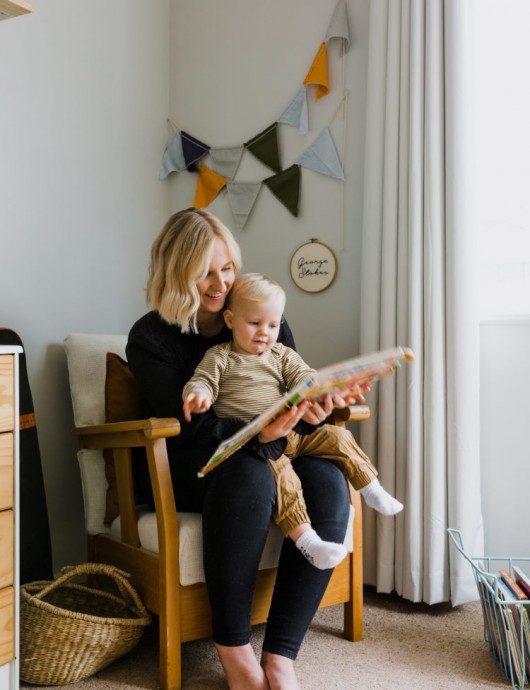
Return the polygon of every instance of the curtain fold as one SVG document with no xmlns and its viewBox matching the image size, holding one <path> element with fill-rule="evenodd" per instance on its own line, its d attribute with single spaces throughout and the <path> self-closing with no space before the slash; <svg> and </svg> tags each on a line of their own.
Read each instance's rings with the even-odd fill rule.
<svg viewBox="0 0 530 690">
<path fill-rule="evenodd" d="M 383 592 L 395 590 L 409 600 L 433 603 L 450 600 L 455 604 L 477 598 L 473 576 L 464 560 L 450 557 L 446 527 L 462 528 L 465 546 L 472 554 L 482 554 L 483 542 L 480 488 L 479 425 L 479 333 L 470 196 L 470 136 L 471 106 L 468 74 L 470 37 L 469 4 L 459 0 L 371 0 L 369 39 L 361 326 L 361 352 L 369 352 L 397 345 L 413 347 L 416 361 L 375 386 L 370 396 L 372 419 L 361 427 L 361 444 L 377 466 L 382 484 L 405 503 L 405 510 L 393 520 L 365 511 L 365 580 Z"/>
</svg>

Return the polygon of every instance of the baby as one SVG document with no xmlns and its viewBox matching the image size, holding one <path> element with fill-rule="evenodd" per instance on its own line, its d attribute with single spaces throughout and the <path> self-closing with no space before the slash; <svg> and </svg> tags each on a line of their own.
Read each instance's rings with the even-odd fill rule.
<svg viewBox="0 0 530 690">
<path fill-rule="evenodd" d="M 192 413 L 204 412 L 212 406 L 219 417 L 238 417 L 248 422 L 276 402 L 288 391 L 315 373 L 294 350 L 277 342 L 286 299 L 285 293 L 279 284 L 264 275 L 252 273 L 239 276 L 232 287 L 224 314 L 226 324 L 232 331 L 232 341 L 214 346 L 208 350 L 183 390 L 184 415 L 189 422 Z M 359 490 L 368 505 L 384 515 L 396 515 L 404 506 L 384 490 L 377 478 L 377 471 L 357 444 L 352 434 L 344 428 L 326 424 L 317 427 L 301 422 L 288 434 L 284 454 L 275 460 L 267 459 L 277 485 L 277 499 L 274 518 L 284 534 L 293 540 L 300 551 L 315 567 L 322 569 L 332 568 L 342 561 L 347 552 L 344 545 L 322 540 L 312 527 L 303 496 L 300 480 L 290 462 L 303 454 L 327 459 L 337 465 L 355 489 Z"/>
</svg>

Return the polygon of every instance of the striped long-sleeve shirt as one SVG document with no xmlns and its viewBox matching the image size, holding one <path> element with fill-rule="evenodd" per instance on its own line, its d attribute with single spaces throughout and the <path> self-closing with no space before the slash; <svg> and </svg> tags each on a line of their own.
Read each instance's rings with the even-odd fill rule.
<svg viewBox="0 0 530 690">
<path fill-rule="evenodd" d="M 248 422 L 276 402 L 288 391 L 315 373 L 294 350 L 277 342 L 269 351 L 255 355 L 241 354 L 233 352 L 230 343 L 223 343 L 209 349 L 197 367 L 193 376 L 185 386 L 183 392 L 184 401 L 191 393 L 203 392 L 207 394 L 213 403 L 213 408 L 218 417 L 238 417 Z"/>
</svg>

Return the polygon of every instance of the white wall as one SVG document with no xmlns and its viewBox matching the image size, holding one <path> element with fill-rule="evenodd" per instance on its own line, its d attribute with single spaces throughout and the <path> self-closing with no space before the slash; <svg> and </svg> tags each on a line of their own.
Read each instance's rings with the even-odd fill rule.
<svg viewBox="0 0 530 690">
<path fill-rule="evenodd" d="M 0 22 L 0 64 L 2 68 L 0 95 L 0 256 L 0 325 L 17 331 L 25 345 L 37 420 L 49 512 L 55 566 L 86 560 L 81 491 L 72 428 L 73 424 L 62 341 L 70 332 L 125 333 L 144 308 L 144 286 L 149 245 L 168 214 L 168 186 L 158 181 L 160 157 L 165 145 L 169 74 L 168 45 L 169 0 L 90 0 L 32 0 L 33 14 Z"/>
<path fill-rule="evenodd" d="M 294 127 L 278 125 L 282 167 L 287 169 L 331 121 L 342 96 L 342 69 L 349 94 L 346 122 L 338 114 L 331 126 L 332 136 L 342 158 L 343 135 L 346 139 L 345 183 L 302 167 L 300 214 L 296 219 L 264 186 L 260 193 L 246 227 L 237 237 L 242 247 L 245 271 L 262 271 L 277 279 L 287 289 L 287 317 L 293 329 L 299 350 L 315 367 L 358 354 L 358 333 L 360 278 L 360 247 L 363 185 L 366 72 L 369 3 L 365 0 L 349 0 L 348 7 L 352 49 L 341 60 L 338 41 L 331 42 L 329 56 L 330 94 L 316 102 L 313 87 L 308 92 L 310 132 L 302 138 Z M 270 0 L 262 2 L 243 0 L 180 0 L 172 5 L 171 78 L 170 113 L 179 127 L 212 147 L 240 145 L 275 122 L 301 85 L 324 36 L 337 0 Z M 294 249 L 314 236 L 330 246 L 337 255 L 339 267 L 335 284 L 320 294 L 306 294 L 294 285 L 288 269 Z M 185 171 L 170 176 L 171 207 L 174 211 L 193 204 L 196 176 Z M 274 173 L 245 151 L 236 180 L 259 181 Z M 220 195 L 209 207 L 230 227 L 233 221 L 226 196 Z"/>
<path fill-rule="evenodd" d="M 529 429 L 530 425 L 530 407 L 528 403 L 530 384 L 529 354 L 530 350 L 530 320 L 483 323 L 481 327 L 481 453 L 482 475 L 481 479 L 485 536 L 485 554 L 493 556 L 519 556 L 530 557 L 529 515 L 530 459 Z"/>
</svg>

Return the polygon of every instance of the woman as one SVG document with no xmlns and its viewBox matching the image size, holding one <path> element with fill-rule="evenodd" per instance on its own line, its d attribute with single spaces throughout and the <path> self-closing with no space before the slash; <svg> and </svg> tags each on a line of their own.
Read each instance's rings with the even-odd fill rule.
<svg viewBox="0 0 530 690">
<path fill-rule="evenodd" d="M 240 418 L 220 419 L 212 412 L 194 416 L 190 423 L 185 421 L 182 406 L 182 390 L 208 348 L 231 338 L 222 316 L 225 301 L 241 263 L 240 250 L 229 230 L 214 216 L 203 209 L 189 209 L 172 215 L 153 243 L 147 288 L 147 301 L 152 310 L 135 323 L 128 337 L 127 358 L 141 391 L 149 416 L 177 417 L 181 423 L 181 435 L 167 443 L 178 510 L 203 513 L 204 570 L 212 612 L 213 639 L 231 690 L 295 690 L 299 689 L 293 662 L 333 572 L 312 567 L 289 539 L 283 545 L 278 568 L 276 585 L 267 623 L 260 666 L 250 645 L 250 612 L 255 579 L 275 503 L 275 484 L 264 458 L 278 458 L 286 446 L 285 435 L 298 423 L 320 424 L 331 412 L 334 403 L 344 407 L 344 400 L 329 397 L 320 405 L 306 401 L 282 415 L 219 467 L 200 480 L 197 474 L 219 443 L 245 424 Z M 349 511 L 349 496 L 342 474 L 333 464 L 311 457 L 300 457 L 292 464 L 299 475 L 314 527 L 324 540 L 343 542 Z M 294 349 L 294 342 L 287 323 L 283 323 L 278 341 Z"/>
</svg>

